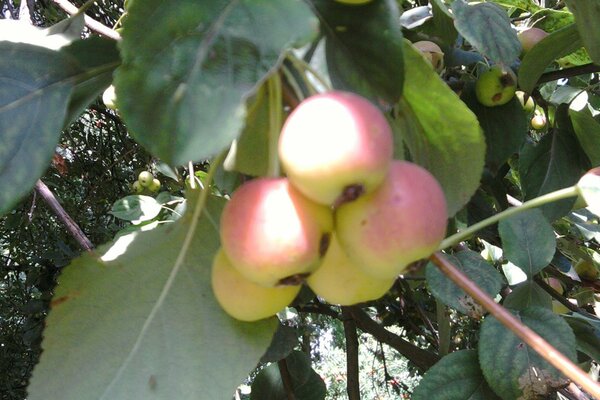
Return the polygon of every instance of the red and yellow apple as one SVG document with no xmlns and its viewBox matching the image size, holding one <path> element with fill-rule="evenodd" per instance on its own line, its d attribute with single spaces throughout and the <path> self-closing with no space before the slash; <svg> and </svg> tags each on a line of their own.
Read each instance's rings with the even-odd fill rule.
<svg viewBox="0 0 600 400">
<path fill-rule="evenodd" d="M 437 72 L 441 72 L 444 66 L 444 54 L 440 47 L 436 43 L 429 41 L 418 41 L 413 43 L 413 46 L 417 48 L 425 57 L 429 61 L 433 67 Z"/>
<path fill-rule="evenodd" d="M 522 46 L 522 54 L 526 53 L 531 50 L 534 46 L 549 34 L 543 30 L 538 28 L 533 27 L 522 31 L 517 34 L 519 40 Z"/>
</svg>

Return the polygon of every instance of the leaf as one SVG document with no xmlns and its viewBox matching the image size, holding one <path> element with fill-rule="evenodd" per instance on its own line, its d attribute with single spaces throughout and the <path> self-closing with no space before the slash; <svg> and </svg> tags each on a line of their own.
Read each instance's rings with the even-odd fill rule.
<svg viewBox="0 0 600 400">
<path fill-rule="evenodd" d="M 555 60 L 571 53 L 578 49 L 582 46 L 580 37 L 575 26 L 573 24 L 551 33 L 535 45 L 524 57 L 518 72 L 518 82 L 521 89 L 526 92 L 531 93 L 547 66 Z"/>
<path fill-rule="evenodd" d="M 454 26 L 454 20 L 447 7 L 442 0 L 433 0 L 430 2 L 432 9 L 434 30 L 447 46 L 452 46 L 455 44 L 458 33 Z"/>
<path fill-rule="evenodd" d="M 419 384 L 414 391 L 412 395 L 412 400 L 494 400 L 498 399 L 486 382 L 481 371 L 476 350 L 461 350 L 449 354 L 445 356 L 426 372 Z"/>
<path fill-rule="evenodd" d="M 111 212 L 115 217 L 132 222 L 135 224 L 154 219 L 160 212 L 162 208 L 161 204 L 152 197 L 143 195 L 130 195 L 116 201 L 113 205 Z"/>
<path fill-rule="evenodd" d="M 390 104 L 396 102 L 402 93 L 404 74 L 404 63 L 402 49 L 402 33 L 398 23 L 400 14 L 395 2 L 385 1 L 374 1 L 365 6 L 356 7 L 329 0 L 313 0 L 321 19 L 322 28 L 325 34 L 326 59 L 329 76 L 334 88 L 355 92 L 376 102 L 381 98 Z"/>
<path fill-rule="evenodd" d="M 549 33 L 553 32 L 568 25 L 574 24 L 574 18 L 572 13 L 567 10 L 556 10 L 547 8 L 536 11 L 530 18 L 530 26 L 539 28 Z"/>
<path fill-rule="evenodd" d="M 582 316 L 575 312 L 573 315 L 564 315 L 563 318 L 569 324 L 575 335 L 577 342 L 577 350 L 581 351 L 597 361 L 600 361 L 600 320 L 590 318 Z"/>
<path fill-rule="evenodd" d="M 53 399 L 71 400 L 104 399 L 108 400 L 165 398 L 182 399 L 194 398 L 217 399 L 231 398 L 235 389 L 253 369 L 270 342 L 276 327 L 275 318 L 252 323 L 239 322 L 226 315 L 215 301 L 210 284 L 211 260 L 218 247 L 218 223 L 223 201 L 212 198 L 199 220 L 190 212 L 176 222 L 152 230 L 123 236 L 105 250 L 101 258 L 91 254 L 79 258 L 64 270 L 48 316 L 41 358 L 33 373 L 28 400 Z M 194 210 L 199 204 L 189 200 L 189 209 Z M 197 229 L 193 229 L 194 220 L 198 222 Z M 185 247 L 186 240 L 190 240 L 189 247 Z"/>
<path fill-rule="evenodd" d="M 413 161 L 425 167 L 437 178 L 445 192 L 449 215 L 452 216 L 466 204 L 479 186 L 480 179 L 483 168 L 485 152 L 485 141 L 476 117 L 449 87 L 440 78 L 418 51 L 405 41 L 404 50 L 406 73 L 411 78 L 404 81 L 403 99 L 399 105 L 400 118 L 412 120 L 411 124 L 419 129 L 406 130 L 403 138 L 410 152 Z"/>
<path fill-rule="evenodd" d="M 79 24 L 83 21 L 83 16 L 76 18 L 70 18 L 62 21 L 55 25 L 45 29 L 39 28 L 19 20 L 10 20 L 6 19 L 0 20 L 0 41 L 7 41 L 15 43 L 29 44 L 46 48 L 50 50 L 59 50 L 60 48 L 69 44 L 75 39 L 73 35 L 73 29 L 77 29 Z"/>
<path fill-rule="evenodd" d="M 492 316 L 487 316 L 481 326 L 478 349 L 480 364 L 484 375 L 489 385 L 504 400 L 524 399 L 532 399 L 543 397 L 568 382 L 561 374 L 532 349 L 524 343 Z M 565 321 L 548 309 L 542 308 L 529 308 L 512 314 L 547 341 L 570 360 L 576 361 L 575 337 L 572 331 Z"/>
<path fill-rule="evenodd" d="M 493 2 L 503 6 L 507 8 L 512 8 L 512 7 L 521 9 L 527 11 L 533 12 L 540 9 L 539 5 L 533 1 L 529 0 L 492 0 Z"/>
<path fill-rule="evenodd" d="M 522 310 L 531 307 L 541 307 L 549 309 L 552 309 L 552 297 L 542 288 L 533 281 L 528 280 L 517 285 L 516 287 L 512 288 L 512 292 L 505 298 L 503 305 L 507 308 L 518 310 Z"/>
<path fill-rule="evenodd" d="M 589 159 L 593 167 L 600 166 L 600 123 L 597 122 L 587 110 L 576 110 L 571 107 L 568 112 L 573 128 L 581 147 Z"/>
<path fill-rule="evenodd" d="M 587 208 L 595 214 L 600 216 L 600 167 L 596 167 L 584 175 L 577 184 L 578 191 L 587 204 Z"/>
<path fill-rule="evenodd" d="M 493 107 L 488 107 L 484 106 L 477 100 L 474 89 L 474 85 L 469 85 L 463 92 L 462 97 L 465 102 L 477 117 L 485 135 L 486 141 L 486 165 L 494 175 L 502 165 L 506 162 L 509 157 L 518 152 L 528 133 L 528 123 L 526 113 L 516 97 L 506 104 L 501 106 Z"/>
<path fill-rule="evenodd" d="M 427 264 L 426 271 L 427 282 L 430 290 L 433 295 L 445 304 L 456 309 L 462 313 L 475 318 L 481 317 L 485 312 L 482 307 L 463 290 L 457 286 L 434 265 L 431 262 Z M 468 250 L 459 252 L 454 255 L 444 255 L 453 265 L 473 281 L 486 293 L 493 298 L 499 293 L 503 283 L 503 279 L 499 272 L 495 269 L 478 253 Z"/>
<path fill-rule="evenodd" d="M 299 333 L 297 329 L 287 325 L 279 324 L 272 341 L 269 347 L 265 353 L 261 358 L 261 363 L 276 362 L 285 358 L 291 353 L 298 344 L 298 337 Z"/>
<path fill-rule="evenodd" d="M 253 94 L 262 80 L 279 64 L 282 54 L 293 46 L 303 45 L 316 34 L 316 19 L 305 2 L 290 0 L 217 0 L 206 3 L 193 0 L 180 0 L 176 2 L 165 2 L 161 0 L 149 0 L 142 2 L 132 2 L 123 29 L 123 38 L 120 47 L 123 63 L 116 72 L 115 83 L 120 110 L 132 131 L 134 138 L 152 153 L 171 165 L 180 165 L 190 160 L 197 161 L 206 159 L 227 147 L 240 133 L 244 122 L 246 98 Z"/>
<path fill-rule="evenodd" d="M 549 264 L 554 255 L 556 247 L 556 241 L 553 229 L 540 210 L 532 209 L 520 213 L 499 221 L 498 230 L 501 237 L 504 251 L 504 256 L 513 263 L 523 269 L 530 279 L 538 272 Z"/>
<path fill-rule="evenodd" d="M 293 398 L 297 400 L 321 400 L 325 399 L 326 393 L 326 388 L 325 384 L 321 378 L 311 367 L 310 360 L 304 352 L 300 351 L 294 351 L 285 359 L 291 380 L 293 392 Z M 250 400 L 287 400 L 289 397 L 285 390 L 278 364 L 274 363 L 264 368 L 256 377 L 251 388 Z"/>
<path fill-rule="evenodd" d="M 579 146 L 568 116 L 566 104 L 557 108 L 555 115 L 556 128 L 551 133 L 546 135 L 536 144 L 527 143 L 521 150 L 519 157 L 519 173 L 525 200 L 529 200 L 547 193 L 574 185 L 584 173 L 582 165 L 582 151 Z M 540 208 L 549 221 L 553 221 L 567 214 L 571 210 L 576 198 L 570 198 L 547 204 Z"/>
<path fill-rule="evenodd" d="M 507 66 L 511 65 L 518 57 L 522 49 L 515 30 L 511 27 L 509 18 L 504 10 L 495 4 L 491 3 L 468 4 L 463 0 L 455 0 L 452 4 L 452 9 L 455 19 L 455 26 L 459 33 L 483 54 L 496 63 L 501 63 Z"/>
<path fill-rule="evenodd" d="M 11 209 L 17 201 L 31 190 L 37 180 L 47 168 L 53 155 L 58 142 L 69 102 L 69 98 L 75 83 L 74 78 L 80 71 L 71 57 L 45 48 L 22 43 L 0 42 L 0 120 L 0 188 L 0 215 Z"/>
<path fill-rule="evenodd" d="M 591 58 L 596 64 L 600 64 L 600 26 L 598 22 L 600 19 L 600 3 L 596 0 L 566 0 L 566 3 L 569 9 L 575 16 L 575 22 L 583 43 L 587 51 Z"/>
</svg>

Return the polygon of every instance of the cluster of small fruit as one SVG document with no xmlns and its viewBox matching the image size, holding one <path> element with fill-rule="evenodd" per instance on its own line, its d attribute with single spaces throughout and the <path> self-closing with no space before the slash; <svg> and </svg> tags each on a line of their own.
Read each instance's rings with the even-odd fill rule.
<svg viewBox="0 0 600 400">
<path fill-rule="evenodd" d="M 159 179 L 155 178 L 151 172 L 147 171 L 142 171 L 138 176 L 137 181 L 133 182 L 132 187 L 133 192 L 137 194 L 151 193 L 155 193 L 159 191 L 161 187 L 161 183 Z"/>
<path fill-rule="evenodd" d="M 246 182 L 235 191 L 222 212 L 220 231 L 222 247 L 215 256 L 212 269 L 212 284 L 215 297 L 225 311 L 237 319 L 251 321 L 272 316 L 290 304 L 305 283 L 320 297 L 333 304 L 349 305 L 376 299 L 384 295 L 409 264 L 433 253 L 445 235 L 447 219 L 446 201 L 441 186 L 427 170 L 411 162 L 393 160 L 393 139 L 390 126 L 381 111 L 367 100 L 353 93 L 335 91 L 313 96 L 303 101 L 286 120 L 279 138 L 279 158 L 288 178 L 274 178 L 262 177 Z"/>
</svg>

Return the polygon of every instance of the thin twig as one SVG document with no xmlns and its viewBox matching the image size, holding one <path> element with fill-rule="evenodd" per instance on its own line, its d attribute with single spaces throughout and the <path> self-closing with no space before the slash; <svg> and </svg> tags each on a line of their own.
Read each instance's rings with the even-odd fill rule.
<svg viewBox="0 0 600 400">
<path fill-rule="evenodd" d="M 360 400 L 360 394 L 358 349 L 359 343 L 356 328 L 356 322 L 353 318 L 351 313 L 347 307 L 342 307 L 342 315 L 344 330 L 346 345 L 347 380 L 347 392 L 349 400 Z"/>
<path fill-rule="evenodd" d="M 528 327 L 521 323 L 509 312 L 504 308 L 498 304 L 465 275 L 453 265 L 437 252 L 432 255 L 429 259 L 447 276 L 473 298 L 478 302 L 497 319 L 552 365 L 577 384 L 593 396 L 600 399 L 600 385 L 592 380 L 588 375 L 570 360 L 552 346 L 540 336 Z"/>
<path fill-rule="evenodd" d="M 536 85 L 543 83 L 565 78 L 586 74 L 597 72 L 600 72 L 600 65 L 591 63 L 587 64 L 545 73 L 538 79 Z"/>
<path fill-rule="evenodd" d="M 84 18 L 86 26 L 91 30 L 110 38 L 116 40 L 120 40 L 121 38 L 120 34 L 114 30 L 98 21 L 86 15 L 85 14 Z M 78 8 L 67 0 L 53 0 L 60 8 L 70 15 L 75 15 L 79 12 Z"/>
</svg>

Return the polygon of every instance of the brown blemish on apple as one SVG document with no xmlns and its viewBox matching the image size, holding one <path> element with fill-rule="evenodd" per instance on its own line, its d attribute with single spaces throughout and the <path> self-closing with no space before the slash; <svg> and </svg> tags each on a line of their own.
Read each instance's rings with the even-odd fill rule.
<svg viewBox="0 0 600 400">
<path fill-rule="evenodd" d="M 327 232 L 322 235 L 320 240 L 319 247 L 319 255 L 322 259 L 326 253 L 329 247 L 331 240 L 331 233 Z"/>
<path fill-rule="evenodd" d="M 306 273 L 301 273 L 303 274 L 297 274 L 293 275 L 283 278 L 278 282 L 277 286 L 294 286 L 302 284 L 305 280 L 310 274 Z"/>
<path fill-rule="evenodd" d="M 514 86 L 516 83 L 511 75 L 512 74 L 506 73 L 500 77 L 500 82 L 503 87 Z"/>
<path fill-rule="evenodd" d="M 492 98 L 493 101 L 496 102 L 500 101 L 502 97 L 502 93 L 496 93 Z"/>
<path fill-rule="evenodd" d="M 364 185 L 357 183 L 359 184 L 354 184 L 346 186 L 343 190 L 339 197 L 338 197 L 333 205 L 334 209 L 342 205 L 342 204 L 350 202 L 355 200 L 365 193 Z"/>
<path fill-rule="evenodd" d="M 62 296 L 53 300 L 52 300 L 50 304 L 52 308 L 53 308 L 69 300 L 70 298 L 70 296 Z"/>
</svg>

